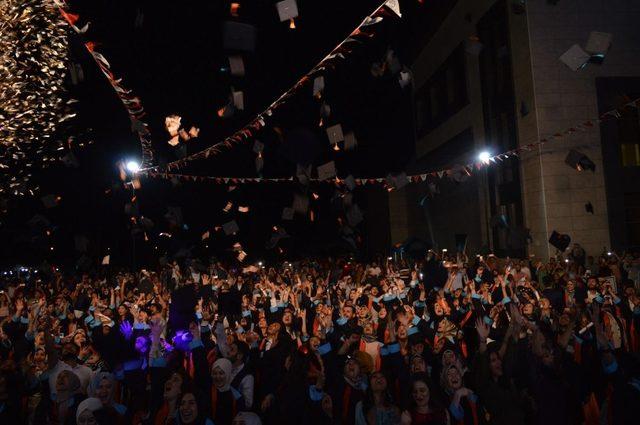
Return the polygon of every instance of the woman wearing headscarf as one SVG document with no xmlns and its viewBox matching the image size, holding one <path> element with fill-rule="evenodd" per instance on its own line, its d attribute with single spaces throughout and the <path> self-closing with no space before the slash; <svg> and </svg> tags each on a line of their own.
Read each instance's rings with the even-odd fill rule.
<svg viewBox="0 0 640 425">
<path fill-rule="evenodd" d="M 102 408 L 102 402 L 97 398 L 87 398 L 80 403 L 76 411 L 75 419 L 77 425 L 94 425 L 98 423 L 93 413 L 97 411 Z"/>
<path fill-rule="evenodd" d="M 211 371 L 212 383 L 210 399 L 211 405 L 211 416 L 217 425 L 227 425 L 231 423 L 237 412 L 243 408 L 242 403 L 242 397 L 240 393 L 231 387 L 231 382 L 232 364 L 228 359 L 222 358 L 215 361 L 212 366 Z"/>
<path fill-rule="evenodd" d="M 464 425 L 479 425 L 485 423 L 485 418 L 477 396 L 472 390 L 464 386 L 463 377 L 462 372 L 456 364 L 451 364 L 443 369 L 441 376 L 441 384 L 445 391 L 449 397 L 449 410 L 453 423 Z"/>
<path fill-rule="evenodd" d="M 233 419 L 232 425 L 262 425 L 262 422 L 260 418 L 256 413 L 252 412 L 239 412 Z"/>
<path fill-rule="evenodd" d="M 64 370 L 58 374 L 56 381 L 56 396 L 53 414 L 59 424 L 74 424 L 76 419 L 76 412 L 79 405 L 85 398 L 82 392 L 80 380 L 76 374 L 68 370 Z"/>
<path fill-rule="evenodd" d="M 112 408 L 117 415 L 119 423 L 124 422 L 124 418 L 127 412 L 127 407 L 121 404 L 115 402 L 113 397 L 116 384 L 115 378 L 113 374 L 106 372 L 97 372 L 89 386 L 88 392 L 90 397 L 94 397 L 99 399 L 105 408 Z"/>
</svg>

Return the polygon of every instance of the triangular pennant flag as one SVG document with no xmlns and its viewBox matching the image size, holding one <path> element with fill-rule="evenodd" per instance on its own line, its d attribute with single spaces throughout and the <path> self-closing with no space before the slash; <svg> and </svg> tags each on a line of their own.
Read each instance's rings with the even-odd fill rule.
<svg viewBox="0 0 640 425">
<path fill-rule="evenodd" d="M 401 15 L 399 0 L 387 0 L 385 4 L 385 6 L 395 13 L 398 17 L 402 17 L 402 13 Z"/>
<path fill-rule="evenodd" d="M 321 96 L 323 89 L 324 91 L 325 83 L 324 78 L 323 76 L 319 76 L 314 79 L 313 86 L 313 96 L 316 97 Z"/>
</svg>

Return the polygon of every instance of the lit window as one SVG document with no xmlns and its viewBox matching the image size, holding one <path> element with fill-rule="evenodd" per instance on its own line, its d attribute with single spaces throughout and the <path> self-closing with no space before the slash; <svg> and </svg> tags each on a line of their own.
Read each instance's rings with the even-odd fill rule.
<svg viewBox="0 0 640 425">
<path fill-rule="evenodd" d="M 640 144 L 621 144 L 621 159 L 623 167 L 627 167 L 640 166 Z"/>
</svg>

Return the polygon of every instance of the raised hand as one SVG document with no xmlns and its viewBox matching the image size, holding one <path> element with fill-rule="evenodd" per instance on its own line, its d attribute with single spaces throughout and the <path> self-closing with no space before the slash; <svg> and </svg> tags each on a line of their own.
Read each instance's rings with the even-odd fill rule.
<svg viewBox="0 0 640 425">
<path fill-rule="evenodd" d="M 192 336 L 193 336 L 193 340 L 200 340 L 201 338 L 201 330 L 199 324 L 195 322 L 191 322 L 189 326 L 189 330 Z"/>
<path fill-rule="evenodd" d="M 122 333 L 126 340 L 130 340 L 133 334 L 133 328 L 132 324 L 128 321 L 125 321 L 121 323 L 120 328 L 120 332 Z"/>
<path fill-rule="evenodd" d="M 22 298 L 19 298 L 15 300 L 16 314 L 17 314 L 21 313 L 24 308 L 24 302 Z"/>
<path fill-rule="evenodd" d="M 482 318 L 478 318 L 475 325 L 479 338 L 481 342 L 485 342 L 489 335 L 490 331 L 490 327 L 486 324 Z"/>
<path fill-rule="evenodd" d="M 151 333 L 151 337 L 156 339 L 157 340 L 162 333 L 164 329 L 163 322 L 161 319 L 155 319 L 157 320 L 151 319 L 149 325 L 150 325 Z"/>
</svg>

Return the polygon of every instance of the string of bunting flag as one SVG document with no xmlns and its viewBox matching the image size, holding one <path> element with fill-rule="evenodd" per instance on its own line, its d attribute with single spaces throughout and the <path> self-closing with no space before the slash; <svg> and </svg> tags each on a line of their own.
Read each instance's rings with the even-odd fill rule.
<svg viewBox="0 0 640 425">
<path fill-rule="evenodd" d="M 136 133 L 140 142 L 142 154 L 142 167 L 148 168 L 152 166 L 154 158 L 151 135 L 148 124 L 141 120 L 146 114 L 139 97 L 134 95 L 131 90 L 124 87 L 121 78 L 116 78 L 111 70 L 111 66 L 103 54 L 96 51 L 97 43 L 92 41 L 84 41 L 83 44 L 94 60 L 103 74 L 106 78 L 123 104 L 129 115 L 132 131 Z M 58 7 L 61 15 L 64 19 L 79 36 L 84 37 L 90 26 L 90 21 L 80 28 L 77 24 L 80 20 L 80 15 L 69 12 L 69 7 L 65 0 L 54 0 L 54 4 Z"/>
<path fill-rule="evenodd" d="M 478 170 L 493 163 L 501 162 L 511 156 L 518 156 L 524 152 L 529 152 L 550 142 L 562 139 L 578 132 L 593 129 L 595 125 L 622 117 L 622 112 L 631 108 L 640 108 L 640 97 L 617 108 L 609 111 L 596 118 L 584 121 L 572 127 L 532 143 L 491 156 L 486 159 L 463 165 L 459 165 L 445 169 L 412 175 L 404 173 L 385 177 L 363 178 L 355 178 L 350 175 L 344 178 L 339 178 L 335 174 L 330 178 L 305 178 L 309 182 L 321 182 L 334 184 L 340 187 L 347 187 L 351 190 L 357 186 L 363 186 L 369 184 L 384 184 L 389 191 L 409 183 L 425 182 L 429 177 L 434 178 L 452 177 L 456 175 L 465 176 L 471 176 L 474 170 Z M 262 177 L 222 177 L 189 175 L 151 170 L 142 170 L 139 175 L 153 178 L 172 179 L 195 182 L 207 182 L 217 184 L 228 184 L 232 185 L 258 183 L 293 183 L 299 180 L 293 177 L 268 178 Z"/>
<path fill-rule="evenodd" d="M 166 164 L 167 170 L 176 170 L 184 166 L 191 161 L 210 157 L 243 142 L 251 140 L 254 134 L 266 125 L 266 120 L 274 114 L 275 110 L 296 94 L 297 92 L 311 81 L 320 73 L 328 69 L 333 69 L 338 60 L 343 59 L 354 50 L 355 45 L 360 44 L 365 40 L 372 38 L 375 34 L 374 26 L 383 21 L 385 15 L 392 13 L 401 18 L 401 12 L 398 0 L 386 0 L 363 20 L 361 24 L 354 30 L 315 66 L 262 112 L 257 115 L 246 125 L 221 141 L 209 147 L 180 159 Z M 143 167 L 142 171 L 157 169 L 157 167 Z"/>
</svg>

